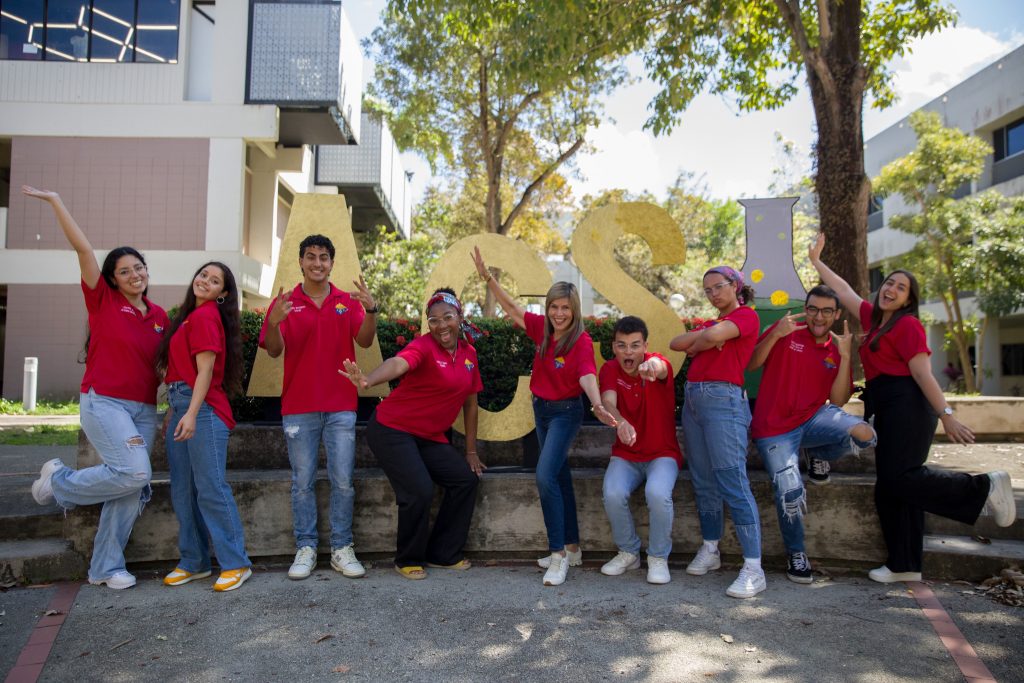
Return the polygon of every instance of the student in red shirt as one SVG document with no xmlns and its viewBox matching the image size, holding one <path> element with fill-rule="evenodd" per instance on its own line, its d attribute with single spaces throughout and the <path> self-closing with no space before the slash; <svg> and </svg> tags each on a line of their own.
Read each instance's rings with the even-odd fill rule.
<svg viewBox="0 0 1024 683">
<path fill-rule="evenodd" d="M 875 502 L 888 553 L 886 564 L 869 572 L 869 577 L 877 582 L 921 581 L 925 511 L 972 525 L 986 509 L 999 526 L 1010 526 L 1017 516 L 1009 474 L 1000 470 L 977 476 L 925 467 L 939 418 L 949 439 L 960 444 L 974 443 L 973 431 L 956 419 L 931 371 L 925 331 L 917 316 L 920 297 L 916 279 L 908 271 L 896 270 L 885 279 L 871 304 L 863 300 L 849 285 L 820 260 L 826 237 L 821 233 L 809 249 L 809 258 L 824 282 L 835 290 L 845 308 L 858 312 L 866 335 L 859 349 L 867 383 L 865 417 L 874 416 L 874 427 L 877 433 Z"/>
<path fill-rule="evenodd" d="M 367 375 L 352 361 L 345 359 L 342 373 L 361 389 L 400 378 L 400 384 L 378 406 L 367 427 L 365 438 L 393 487 L 399 509 L 395 569 L 402 577 L 414 580 L 427 578 L 424 566 L 461 570 L 470 569 L 471 563 L 462 556 L 476 502 L 476 488 L 485 468 L 478 456 L 476 441 L 478 418 L 477 394 L 483 389 L 475 349 L 465 337 L 467 329 L 475 335 L 472 327 L 463 319 L 462 306 L 451 288 L 436 289 L 426 306 L 429 335 L 420 336 Z M 444 434 L 454 423 L 461 409 L 464 418 L 466 450 L 464 457 L 457 452 Z M 443 488 L 444 494 L 432 531 L 429 522 L 434 483 Z"/>
<path fill-rule="evenodd" d="M 600 372 L 600 386 L 604 406 L 616 421 L 616 440 L 603 482 L 603 499 L 618 554 L 600 568 L 604 575 L 619 575 L 628 570 L 639 568 L 641 541 L 636 531 L 628 503 L 632 492 L 646 480 L 645 491 L 650 523 L 647 581 L 653 584 L 667 584 L 671 579 L 667 561 L 672 545 L 671 535 L 674 509 L 672 496 L 682 459 L 674 423 L 675 391 L 671 363 L 660 354 L 648 352 L 646 323 L 638 317 L 626 316 L 616 323 L 613 333 L 614 358 L 603 365 Z"/>
<path fill-rule="evenodd" d="M 585 392 L 597 417 L 611 426 L 614 422 L 602 405 L 597 381 L 592 339 L 584 328 L 578 291 L 570 282 L 557 282 L 548 291 L 545 302 L 545 316 L 527 312 L 502 287 L 486 267 L 479 249 L 475 248 L 472 256 L 478 273 L 510 319 L 525 332 L 537 346 L 530 383 L 540 452 L 535 474 L 548 538 L 550 555 L 537 562 L 546 569 L 543 585 L 554 586 L 564 584 L 569 566 L 582 564 L 575 497 L 568 458 L 568 451 L 582 422 L 583 408 L 580 397 Z"/>
<path fill-rule="evenodd" d="M 874 430 L 859 417 L 847 413 L 840 408 L 850 399 L 852 388 L 851 352 L 852 338 L 845 320 L 842 336 L 831 332 L 832 325 L 841 317 L 838 294 L 823 284 L 809 290 L 803 313 L 787 315 L 762 333 L 747 370 L 764 369 L 751 426 L 752 437 L 763 459 L 766 472 L 771 476 L 780 528 L 787 555 L 787 577 L 797 583 L 813 583 L 811 564 L 806 555 L 802 517 L 806 511 L 806 494 L 799 471 L 799 451 L 806 447 L 811 458 L 827 463 L 848 453 L 876 445 Z"/>
<path fill-rule="evenodd" d="M 221 262 L 208 262 L 199 268 L 161 347 L 157 367 L 164 371 L 170 405 L 166 441 L 172 491 L 172 504 L 179 523 L 179 564 L 164 579 L 165 585 L 178 586 L 211 575 L 210 543 L 222 572 L 213 587 L 218 592 L 235 590 L 251 576 L 251 562 L 246 553 L 242 524 L 225 472 L 229 433 L 235 424 L 228 396 L 240 395 L 243 374 L 238 290 L 231 270 Z"/>
<path fill-rule="evenodd" d="M 160 339 L 169 322 L 164 310 L 147 299 L 148 272 L 144 257 L 132 247 L 120 246 L 108 252 L 101 268 L 88 239 L 67 210 L 57 193 L 23 186 L 22 194 L 49 203 L 65 236 L 77 254 L 89 324 L 85 373 L 81 384 L 80 407 L 81 427 L 103 461 L 101 465 L 76 470 L 67 467 L 57 458 L 43 464 L 39 479 L 31 486 L 34 499 L 41 505 L 55 502 L 66 511 L 80 505 L 103 504 L 88 573 L 88 582 L 121 590 L 135 585 L 137 579 L 126 570 L 123 551 L 136 520 L 150 496 L 151 466 L 149 456 L 157 429 L 156 396 L 159 380 L 154 368 Z"/>
<path fill-rule="evenodd" d="M 355 555 L 352 533 L 354 500 L 355 430 L 358 393 L 354 386 L 332 368 L 340 368 L 344 359 L 355 360 L 355 343 L 369 348 L 375 336 L 377 305 L 360 276 L 353 293 L 340 290 L 329 281 L 336 251 L 332 241 L 323 235 L 309 235 L 299 244 L 299 261 L 304 280 L 286 294 L 282 290 L 270 306 L 261 331 L 260 343 L 272 358 L 285 354 L 281 404 L 282 421 L 292 474 L 291 501 L 296 554 L 287 576 L 294 581 L 308 577 L 316 564 L 318 546 L 316 480 L 320 446 L 323 442 L 331 491 L 329 512 L 331 567 L 350 579 L 364 576 L 366 571 Z"/>
<path fill-rule="evenodd" d="M 720 567 L 719 542 L 724 531 L 723 502 L 728 505 L 742 549 L 744 563 L 737 578 L 725 592 L 731 597 L 750 598 L 767 588 L 761 564 L 761 536 L 758 509 L 750 488 L 746 470 L 749 425 L 751 418 L 748 400 L 743 389 L 744 371 L 750 359 L 759 331 L 759 317 L 750 307 L 755 292 L 744 283 L 742 274 L 729 266 L 718 266 L 707 271 L 703 278 L 704 293 L 719 313 L 718 317 L 673 339 L 669 347 L 693 356 L 688 370 L 682 418 L 687 460 L 694 488 L 703 540 L 700 550 L 687 567 L 687 573 L 701 576 Z"/>
</svg>

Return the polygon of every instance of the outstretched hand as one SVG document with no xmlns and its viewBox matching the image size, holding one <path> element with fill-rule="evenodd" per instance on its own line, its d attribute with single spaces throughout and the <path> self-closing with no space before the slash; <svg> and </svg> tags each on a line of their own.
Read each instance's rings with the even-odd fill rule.
<svg viewBox="0 0 1024 683">
<path fill-rule="evenodd" d="M 478 246 L 474 246 L 473 250 L 470 254 L 479 276 L 485 281 L 489 278 L 490 274 L 485 264 Z"/>
<path fill-rule="evenodd" d="M 31 186 L 23 185 L 21 189 L 23 195 L 47 201 L 59 198 L 58 192 L 46 190 L 41 190 Z"/>
<path fill-rule="evenodd" d="M 818 232 L 814 241 L 808 248 L 808 257 L 812 264 L 820 261 L 822 252 L 825 245 L 825 236 L 823 232 Z"/>
<path fill-rule="evenodd" d="M 267 314 L 268 324 L 278 326 L 292 311 L 293 305 L 290 299 L 290 292 L 286 295 L 282 286 L 277 296 L 272 304 L 270 309 Z"/>
<path fill-rule="evenodd" d="M 849 358 L 852 353 L 852 344 L 853 336 L 849 330 L 849 321 L 844 319 L 843 322 L 843 334 L 838 334 L 834 332 L 830 332 L 832 339 L 839 351 L 840 355 L 844 358 Z"/>
<path fill-rule="evenodd" d="M 611 427 L 616 427 L 618 423 L 616 419 L 612 415 L 600 402 L 592 406 L 594 416 L 602 423 Z"/>
<path fill-rule="evenodd" d="M 356 291 L 349 292 L 350 296 L 361 303 L 364 309 L 372 309 L 376 308 L 375 300 L 366 285 L 362 275 L 360 274 L 357 280 L 352 281 L 356 288 Z"/>
<path fill-rule="evenodd" d="M 777 338 L 781 339 L 796 331 L 807 327 L 807 323 L 799 323 L 798 320 L 806 316 L 806 312 L 800 312 L 786 315 L 781 318 L 776 325 L 775 330 Z"/>
<path fill-rule="evenodd" d="M 338 372 L 348 378 L 358 389 L 367 389 L 369 384 L 364 374 L 353 361 L 346 359 L 343 362 L 343 369 L 339 369 Z"/>
</svg>

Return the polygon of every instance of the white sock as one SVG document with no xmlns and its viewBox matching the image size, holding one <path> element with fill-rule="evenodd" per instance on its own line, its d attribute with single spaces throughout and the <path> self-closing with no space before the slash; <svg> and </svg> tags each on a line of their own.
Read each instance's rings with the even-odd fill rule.
<svg viewBox="0 0 1024 683">
<path fill-rule="evenodd" d="M 755 571 L 762 571 L 761 562 L 761 558 L 757 558 L 753 559 L 749 558 L 744 558 L 744 568 L 746 568 Z"/>
<path fill-rule="evenodd" d="M 718 540 L 710 541 L 705 539 L 703 542 L 704 548 L 713 553 L 718 555 L 719 551 L 718 548 L 719 542 Z"/>
</svg>

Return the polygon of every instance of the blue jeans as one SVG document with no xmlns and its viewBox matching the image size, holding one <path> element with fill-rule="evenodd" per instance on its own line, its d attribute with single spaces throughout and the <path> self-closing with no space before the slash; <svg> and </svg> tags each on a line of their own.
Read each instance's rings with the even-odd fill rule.
<svg viewBox="0 0 1024 683">
<path fill-rule="evenodd" d="M 649 532 L 648 555 L 666 559 L 671 552 L 672 542 L 671 534 L 674 512 L 672 495 L 680 467 L 673 457 L 660 457 L 648 462 L 634 462 L 612 455 L 603 480 L 603 495 L 604 507 L 610 523 L 614 541 L 619 550 L 639 555 L 641 541 L 636 531 L 629 505 L 630 494 L 646 479 L 645 493 L 649 515 Z"/>
<path fill-rule="evenodd" d="M 327 471 L 331 485 L 330 506 L 331 550 L 352 545 L 352 524 L 355 491 L 352 484 L 355 456 L 355 431 L 356 413 L 352 411 L 336 412 L 318 412 L 283 415 L 282 420 L 292 472 L 291 497 L 293 526 L 297 549 L 307 546 L 318 548 L 316 484 L 319 445 L 322 439 L 326 452 Z"/>
<path fill-rule="evenodd" d="M 802 478 L 799 471 L 799 448 L 806 448 L 810 457 L 830 461 L 835 460 L 858 449 L 874 446 L 878 438 L 863 442 L 852 437 L 849 430 L 864 422 L 861 418 L 851 415 L 834 405 L 828 404 L 821 407 L 809 420 L 793 430 L 784 434 L 756 439 L 754 441 L 764 461 L 765 470 L 771 475 L 779 523 L 785 547 L 788 554 L 805 551 L 804 532 L 802 517 L 806 512 L 806 495 Z"/>
<path fill-rule="evenodd" d="M 534 396 L 533 403 L 536 430 L 540 449 L 536 471 L 536 478 L 550 551 L 560 551 L 568 544 L 579 544 L 579 535 L 575 497 L 568 459 L 568 451 L 582 423 L 583 411 L 581 398 L 559 401 L 548 401 Z"/>
<path fill-rule="evenodd" d="M 728 505 L 742 550 L 744 559 L 757 559 L 761 557 L 761 538 L 758 509 L 751 491 L 746 471 L 746 459 L 748 444 L 748 430 L 751 418 L 748 402 L 741 387 L 726 382 L 686 382 L 682 419 L 687 461 L 691 474 L 703 538 L 710 541 L 721 540 L 724 525 L 723 502 Z"/>
<path fill-rule="evenodd" d="M 66 510 L 81 505 L 103 504 L 89 568 L 89 578 L 95 581 L 105 579 L 120 571 L 125 571 L 124 551 L 135 521 L 150 498 L 151 463 L 149 457 L 158 424 L 155 405 L 98 395 L 92 389 L 80 395 L 80 425 L 102 460 L 102 464 L 79 470 L 63 467 L 53 474 L 52 487 L 56 502 Z"/>
<path fill-rule="evenodd" d="M 175 441 L 173 435 L 178 423 L 187 410 L 192 397 L 192 389 L 183 382 L 174 382 L 168 388 L 171 416 L 166 435 L 166 447 L 171 479 L 172 504 L 179 523 L 179 567 L 191 573 L 210 570 L 210 542 L 222 571 L 248 567 L 252 564 L 245 551 L 244 533 L 232 492 L 225 475 L 229 429 L 206 402 L 202 403 L 197 417 L 194 435 L 186 441 Z"/>
</svg>

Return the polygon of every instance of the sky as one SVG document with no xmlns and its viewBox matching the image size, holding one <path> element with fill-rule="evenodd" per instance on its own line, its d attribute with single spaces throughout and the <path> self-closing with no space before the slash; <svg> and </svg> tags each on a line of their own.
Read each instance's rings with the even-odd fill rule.
<svg viewBox="0 0 1024 683">
<path fill-rule="evenodd" d="M 657 137 L 642 128 L 649 114 L 645 106 L 657 91 L 657 86 L 643 77 L 639 59 L 627 60 L 627 67 L 640 78 L 635 84 L 620 88 L 605 99 L 607 121 L 587 135 L 593 151 L 576 155 L 577 173 L 569 176 L 576 198 L 620 187 L 636 193 L 648 191 L 661 198 L 681 172 L 691 172 L 704 184 L 709 195 L 718 199 L 767 196 L 773 169 L 780 165 L 775 133 L 795 143 L 809 172 L 809 151 L 814 139 L 814 119 L 809 94 L 804 86 L 786 106 L 772 112 L 742 113 L 728 98 L 700 94 L 682 115 L 673 133 Z M 922 38 L 911 45 L 909 54 L 891 64 L 898 104 L 881 112 L 865 105 L 864 122 L 865 141 L 1000 57 L 1024 44 L 1024 2 L 1020 0 L 957 0 L 952 3 L 961 16 L 956 26 Z M 384 0 L 355 0 L 343 3 L 357 37 L 366 38 L 378 24 Z M 403 154 L 406 169 L 414 172 L 412 193 L 417 201 L 432 181 L 428 164 L 414 153 Z M 364 64 L 364 79 L 372 79 L 372 63 Z"/>
</svg>

